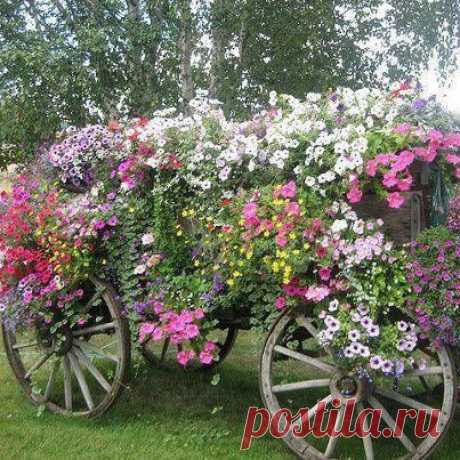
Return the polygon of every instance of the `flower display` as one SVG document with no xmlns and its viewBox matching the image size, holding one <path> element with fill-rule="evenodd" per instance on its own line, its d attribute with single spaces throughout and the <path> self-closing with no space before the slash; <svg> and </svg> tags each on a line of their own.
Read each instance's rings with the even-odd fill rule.
<svg viewBox="0 0 460 460">
<path fill-rule="evenodd" d="M 51 146 L 47 153 L 48 160 L 57 169 L 59 177 L 65 183 L 69 183 L 76 186 L 91 184 L 94 174 L 96 165 L 101 162 L 110 158 L 118 159 L 123 158 L 125 154 L 123 137 L 120 131 L 120 126 L 117 124 L 110 127 L 106 127 L 99 125 L 94 125 L 80 130 L 70 127 L 60 134 L 61 141 Z"/>
<path fill-rule="evenodd" d="M 55 191 L 20 176 L 11 193 L 1 197 L 0 302 L 14 317 L 38 315 L 47 321 L 57 321 L 54 305 L 61 306 L 70 325 L 86 319 L 78 311 L 79 286 L 91 272 L 109 278 L 118 289 L 127 316 L 134 319 L 140 342 L 168 340 L 178 346 L 177 361 L 184 366 L 195 360 L 207 366 L 219 357 L 212 333 L 223 317 L 241 320 L 245 314 L 251 327 L 266 327 L 286 309 L 301 308 L 313 315 L 318 329 L 317 339 L 344 367 L 397 376 L 417 364 L 412 356 L 421 334 L 452 344 L 458 340 L 457 306 L 458 300 L 457 260 L 458 200 L 453 200 L 447 226 L 424 236 L 412 248 L 412 255 L 392 242 L 382 219 L 362 218 L 357 207 L 370 195 L 397 213 L 412 192 L 420 187 L 420 170 L 431 171 L 435 166 L 446 182 L 453 183 L 460 175 L 460 134 L 430 114 L 432 100 L 423 98 L 416 80 L 407 80 L 386 90 L 337 88 L 324 94 L 309 93 L 303 101 L 290 96 L 271 94 L 269 107 L 245 121 L 228 120 L 217 106 L 199 98 L 192 101 L 189 116 L 170 109 L 155 112 L 151 118 L 141 117 L 119 123 L 67 129 L 45 155 L 62 183 L 76 185 L 85 191 L 77 196 L 68 190 Z"/>
</svg>

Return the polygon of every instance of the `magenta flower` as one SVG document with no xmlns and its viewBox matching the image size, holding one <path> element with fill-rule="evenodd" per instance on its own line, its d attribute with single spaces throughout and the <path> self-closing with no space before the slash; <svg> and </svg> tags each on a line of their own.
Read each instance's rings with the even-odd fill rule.
<svg viewBox="0 0 460 460">
<path fill-rule="evenodd" d="M 201 364 L 210 365 L 213 361 L 213 355 L 207 352 L 203 351 L 202 351 L 199 356 L 199 357 Z"/>
<path fill-rule="evenodd" d="M 322 281 L 327 281 L 330 279 L 331 275 L 332 272 L 330 268 L 326 267 L 324 267 L 319 270 L 319 275 Z"/>
<path fill-rule="evenodd" d="M 109 226 L 116 226 L 118 224 L 118 220 L 116 216 L 112 216 L 107 222 Z"/>
<path fill-rule="evenodd" d="M 187 339 L 193 339 L 199 336 L 199 329 L 197 325 L 193 324 L 189 324 L 185 326 L 185 332 Z"/>
<path fill-rule="evenodd" d="M 291 202 L 286 205 L 285 210 L 286 213 L 292 216 L 296 216 L 296 217 L 300 215 L 300 208 L 297 202 Z"/>
<path fill-rule="evenodd" d="M 276 244 L 281 247 L 285 247 L 287 245 L 288 241 L 285 235 L 286 234 L 279 232 L 275 238 L 275 240 Z"/>
<path fill-rule="evenodd" d="M 286 300 L 284 297 L 280 296 L 281 297 L 277 297 L 275 301 L 275 305 L 278 310 L 281 310 L 285 308 L 286 304 Z"/>
<path fill-rule="evenodd" d="M 180 364 L 185 367 L 188 363 L 190 361 L 195 357 L 195 353 L 192 351 L 181 351 L 177 353 L 177 360 L 179 363 Z"/>
<path fill-rule="evenodd" d="M 353 185 L 349 192 L 347 193 L 347 197 L 351 204 L 352 203 L 357 203 L 361 201 L 363 194 L 359 186 Z"/>
<path fill-rule="evenodd" d="M 387 200 L 389 207 L 394 208 L 400 208 L 404 202 L 405 200 L 403 196 L 398 192 L 392 192 L 394 193 L 389 193 L 387 197 Z"/>
<path fill-rule="evenodd" d="M 194 311 L 194 315 L 195 319 L 199 320 L 203 319 L 205 315 L 203 310 L 202 308 L 198 308 Z"/>
<path fill-rule="evenodd" d="M 313 302 L 318 303 L 328 296 L 330 294 L 330 290 L 328 287 L 324 286 L 320 286 L 318 287 L 309 287 L 305 295 L 305 296 L 308 300 L 312 300 Z"/>
<path fill-rule="evenodd" d="M 147 322 L 142 324 L 139 330 L 139 341 L 142 343 L 150 336 L 156 328 L 156 327 L 155 323 L 151 323 Z"/>
<path fill-rule="evenodd" d="M 296 195 L 296 185 L 294 181 L 290 181 L 285 185 L 281 188 L 280 193 L 283 198 L 294 198 Z"/>
<path fill-rule="evenodd" d="M 99 219 L 94 222 L 94 228 L 97 230 L 103 229 L 104 228 L 106 224 L 105 223 L 102 219 Z"/>
</svg>

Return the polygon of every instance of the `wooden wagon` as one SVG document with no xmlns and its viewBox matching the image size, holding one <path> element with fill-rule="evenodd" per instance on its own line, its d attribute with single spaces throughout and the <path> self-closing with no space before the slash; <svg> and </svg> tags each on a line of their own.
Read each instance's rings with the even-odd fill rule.
<svg viewBox="0 0 460 460">
<path fill-rule="evenodd" d="M 384 457 L 427 458 L 439 444 L 453 417 L 457 399 L 456 369 L 452 354 L 448 347 L 435 348 L 427 338 L 420 342 L 418 353 L 426 359 L 426 367 L 406 372 L 401 380 L 391 379 L 386 382 L 374 382 L 365 376 L 348 373 L 335 365 L 326 348 L 320 346 L 316 340 L 319 325 L 308 304 L 280 315 L 267 337 L 261 355 L 259 367 L 259 379 L 262 401 L 272 415 L 282 408 L 288 408 L 293 412 L 309 406 L 308 420 L 312 421 L 322 404 L 330 405 L 332 401 L 338 401 L 335 427 L 339 428 L 344 416 L 345 404 L 350 399 L 356 400 L 358 409 L 371 408 L 380 410 L 385 424 L 393 430 L 396 424 L 395 410 L 402 407 L 411 409 L 440 410 L 438 425 L 440 436 L 414 439 L 403 431 L 397 439 L 379 441 L 384 447 L 376 447 L 378 442 L 369 435 L 362 438 L 364 458 L 370 460 L 382 453 Z M 6 352 L 14 374 L 33 404 L 46 406 L 51 411 L 72 416 L 96 417 L 104 413 L 115 401 L 127 383 L 131 352 L 129 324 L 123 315 L 117 292 L 106 282 L 93 277 L 84 288 L 86 306 L 90 319 L 86 324 L 71 329 L 55 324 L 46 327 L 30 324 L 29 328 L 16 330 L 3 326 L 3 336 Z M 412 240 L 428 225 L 432 190 L 429 179 L 429 171 L 415 166 L 414 174 L 417 178 L 417 186 L 406 197 L 406 204 L 399 210 L 388 210 L 375 196 L 369 195 L 355 208 L 360 216 L 384 217 L 387 231 L 399 245 Z M 300 458 L 332 458 L 337 452 L 338 437 L 313 438 L 296 436 L 291 428 L 283 439 Z M 221 332 L 219 363 L 230 353 L 239 329 L 249 329 L 249 312 L 236 318 L 220 316 L 218 328 Z M 155 366 L 164 365 L 179 349 L 166 340 L 162 342 L 149 342 L 143 346 L 143 353 L 148 362 Z"/>
</svg>

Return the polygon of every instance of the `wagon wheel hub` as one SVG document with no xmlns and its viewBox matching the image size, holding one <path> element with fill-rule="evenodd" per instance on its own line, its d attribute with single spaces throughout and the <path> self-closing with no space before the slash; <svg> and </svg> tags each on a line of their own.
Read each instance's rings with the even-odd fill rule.
<svg viewBox="0 0 460 460">
<path fill-rule="evenodd" d="M 357 375 L 352 373 L 346 373 L 342 371 L 338 371 L 331 379 L 330 384 L 331 395 L 335 398 L 345 402 L 349 399 L 356 399 L 356 402 L 367 401 L 372 392 L 372 385 L 369 379 Z"/>
<path fill-rule="evenodd" d="M 42 328 L 38 328 L 37 332 L 37 336 L 39 347 L 46 353 L 53 353 L 59 356 L 62 356 L 66 354 L 71 350 L 73 343 L 73 337 L 71 329 L 67 326 L 64 326 L 53 333 L 48 329 Z"/>
</svg>

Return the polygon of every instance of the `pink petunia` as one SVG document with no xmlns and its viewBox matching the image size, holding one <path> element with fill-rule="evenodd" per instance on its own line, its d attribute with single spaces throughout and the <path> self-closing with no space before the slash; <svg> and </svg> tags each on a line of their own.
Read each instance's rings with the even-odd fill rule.
<svg viewBox="0 0 460 460">
<path fill-rule="evenodd" d="M 420 147 L 416 147 L 415 146 L 414 151 L 417 157 L 423 161 L 430 162 L 434 161 L 436 157 L 438 152 L 437 151 L 434 147 L 430 146 L 428 148 Z"/>
<path fill-rule="evenodd" d="M 203 309 L 201 308 L 196 308 L 193 313 L 195 318 L 195 319 L 199 320 L 203 319 L 205 315 Z"/>
<path fill-rule="evenodd" d="M 147 322 L 142 324 L 139 330 L 139 339 L 142 344 L 151 334 L 152 334 L 156 327 L 155 323 L 154 323 Z"/>
<path fill-rule="evenodd" d="M 107 222 L 108 225 L 111 226 L 116 226 L 118 224 L 118 220 L 116 216 L 112 216 L 112 218 L 111 216 Z"/>
<path fill-rule="evenodd" d="M 319 270 L 319 275 L 322 281 L 327 281 L 330 279 L 331 275 L 332 272 L 330 268 L 326 267 L 324 267 Z"/>
<path fill-rule="evenodd" d="M 193 339 L 199 336 L 199 329 L 197 325 L 193 324 L 189 324 L 185 326 L 185 333 L 188 339 Z"/>
<path fill-rule="evenodd" d="M 177 360 L 179 363 L 180 364 L 185 367 L 188 363 L 190 361 L 195 357 L 195 353 L 192 351 L 181 351 L 177 353 Z"/>
<path fill-rule="evenodd" d="M 407 176 L 403 178 L 398 180 L 398 182 L 397 186 L 400 191 L 403 192 L 409 191 L 412 185 L 413 178 L 409 173 Z"/>
<path fill-rule="evenodd" d="M 398 180 L 394 172 L 392 171 L 388 171 L 390 172 L 385 173 L 383 179 L 383 185 L 388 188 L 390 188 L 394 187 L 398 184 Z"/>
<path fill-rule="evenodd" d="M 366 167 L 366 171 L 368 176 L 373 177 L 376 175 L 378 167 L 378 164 L 376 160 L 369 160 L 367 163 Z"/>
<path fill-rule="evenodd" d="M 185 322 L 183 323 L 192 323 L 194 318 L 192 313 L 188 310 L 183 310 L 180 314 L 181 320 Z"/>
<path fill-rule="evenodd" d="M 392 170 L 398 172 L 403 171 L 412 164 L 415 158 L 415 157 L 414 153 L 408 150 L 405 150 L 398 155 L 395 162 L 394 162 L 392 166 Z"/>
<path fill-rule="evenodd" d="M 353 185 L 352 187 L 347 194 L 347 197 L 350 203 L 357 203 L 361 201 L 363 194 L 359 186 Z"/>
<path fill-rule="evenodd" d="M 403 196 L 398 192 L 392 192 L 394 193 L 389 193 L 387 197 L 387 201 L 390 208 L 400 208 L 404 202 L 405 200 Z"/>
<path fill-rule="evenodd" d="M 284 247 L 287 245 L 288 241 L 284 233 L 278 233 L 275 238 L 275 240 L 276 244 L 280 247 Z"/>
<path fill-rule="evenodd" d="M 409 134 L 412 129 L 412 125 L 410 123 L 404 122 L 406 123 L 401 123 L 396 126 L 393 130 L 396 133 L 403 135 Z"/>
<path fill-rule="evenodd" d="M 454 165 L 457 165 L 459 162 L 460 164 L 460 156 L 455 154 L 449 154 L 446 156 L 446 160 L 450 163 Z"/>
<path fill-rule="evenodd" d="M 290 202 L 286 205 L 285 210 L 285 212 L 289 215 L 294 216 L 296 217 L 300 215 L 300 207 L 297 202 Z"/>
<path fill-rule="evenodd" d="M 216 350 L 217 346 L 218 345 L 214 342 L 210 340 L 206 342 L 203 348 L 203 352 L 204 351 L 208 353 L 212 353 Z"/>
<path fill-rule="evenodd" d="M 296 185 L 294 181 L 290 181 L 281 188 L 280 193 L 283 198 L 294 198 L 296 195 Z"/>
<path fill-rule="evenodd" d="M 320 302 L 330 294 L 330 290 L 329 288 L 325 286 L 321 286 L 317 287 L 316 286 L 314 287 L 309 287 L 305 295 L 305 296 L 308 300 L 312 300 L 313 302 L 318 303 Z"/>
<path fill-rule="evenodd" d="M 281 310 L 285 308 L 286 304 L 286 300 L 284 297 L 280 296 L 281 297 L 277 297 L 275 301 L 275 307 L 279 310 Z"/>
<path fill-rule="evenodd" d="M 152 334 L 152 338 L 154 341 L 158 341 L 162 340 L 163 336 L 163 331 L 161 328 L 157 327 L 158 328 L 155 328 Z"/>
<path fill-rule="evenodd" d="M 213 361 L 213 355 L 205 351 L 202 351 L 199 356 L 199 357 L 201 364 L 208 365 L 210 365 Z"/>
</svg>

